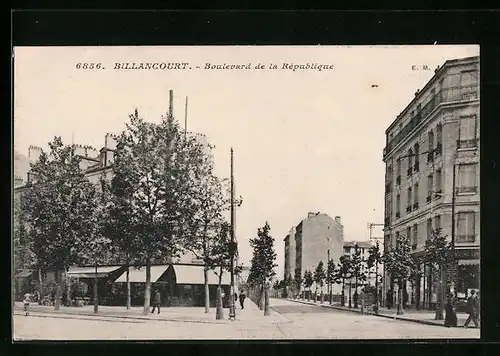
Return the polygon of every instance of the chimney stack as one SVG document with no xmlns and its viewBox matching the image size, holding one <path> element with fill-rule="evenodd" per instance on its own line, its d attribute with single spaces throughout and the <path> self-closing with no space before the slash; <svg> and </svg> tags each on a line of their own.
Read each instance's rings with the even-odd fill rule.
<svg viewBox="0 0 500 356">
<path fill-rule="evenodd" d="M 340 226 L 341 224 L 341 217 L 339 216 L 335 216 L 335 220 Z"/>
<path fill-rule="evenodd" d="M 170 90 L 169 93 L 169 113 L 172 117 L 173 115 L 173 90 Z"/>
</svg>

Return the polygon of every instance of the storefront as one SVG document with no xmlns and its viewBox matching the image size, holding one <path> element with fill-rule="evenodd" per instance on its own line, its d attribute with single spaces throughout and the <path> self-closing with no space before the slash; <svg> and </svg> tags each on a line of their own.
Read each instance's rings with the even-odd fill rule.
<svg viewBox="0 0 500 356">
<path fill-rule="evenodd" d="M 459 299 L 466 298 L 472 289 L 476 290 L 480 290 L 480 252 L 479 248 L 466 248 L 464 249 L 456 249 L 455 252 L 458 264 L 457 273 L 456 294 Z"/>
</svg>

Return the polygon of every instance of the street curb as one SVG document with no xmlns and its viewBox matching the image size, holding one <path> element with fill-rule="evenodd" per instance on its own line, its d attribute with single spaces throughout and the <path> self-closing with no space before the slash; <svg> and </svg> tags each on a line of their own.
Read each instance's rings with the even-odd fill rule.
<svg viewBox="0 0 500 356">
<path fill-rule="evenodd" d="M 405 321 L 433 326 L 440 327 L 448 327 L 431 321 L 414 319 L 402 317 L 382 314 L 376 314 L 372 312 L 368 312 L 363 315 L 369 315 L 395 320 Z M 359 310 L 347 309 L 341 307 L 330 305 L 324 305 L 301 301 L 287 298 L 290 301 L 307 305 L 322 307 L 334 309 L 348 312 L 355 313 L 362 315 Z"/>
</svg>

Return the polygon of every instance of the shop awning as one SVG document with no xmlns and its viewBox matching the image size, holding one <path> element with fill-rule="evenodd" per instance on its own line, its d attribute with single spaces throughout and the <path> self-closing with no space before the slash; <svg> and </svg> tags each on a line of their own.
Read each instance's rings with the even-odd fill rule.
<svg viewBox="0 0 500 356">
<path fill-rule="evenodd" d="M 466 259 L 462 260 L 458 260 L 458 265 L 480 265 L 480 260 L 478 259 Z"/>
<path fill-rule="evenodd" d="M 172 265 L 176 278 L 176 283 L 179 284 L 193 285 L 204 284 L 204 265 Z M 213 270 L 208 270 L 208 285 L 218 285 L 219 279 L 217 275 Z M 222 285 L 230 285 L 230 275 L 228 271 L 224 271 L 222 279 Z"/>
<path fill-rule="evenodd" d="M 146 283 L 146 269 L 145 265 L 140 267 L 130 267 L 129 275 L 129 279 L 131 283 Z M 158 265 L 156 266 L 151 266 L 151 282 L 154 283 L 158 280 L 168 267 L 168 265 Z M 126 271 L 124 271 L 114 282 L 121 283 L 126 283 Z"/>
<path fill-rule="evenodd" d="M 69 277 L 82 278 L 95 278 L 96 273 L 95 271 L 95 267 L 71 267 L 67 273 Z M 110 273 L 115 272 L 123 266 L 107 266 L 103 267 L 97 267 L 97 278 L 103 278 L 108 277 Z"/>
</svg>

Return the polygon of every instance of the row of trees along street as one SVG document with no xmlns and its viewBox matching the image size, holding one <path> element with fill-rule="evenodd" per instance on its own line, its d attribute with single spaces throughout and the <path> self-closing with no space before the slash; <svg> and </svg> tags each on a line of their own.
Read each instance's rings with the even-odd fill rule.
<svg viewBox="0 0 500 356">
<path fill-rule="evenodd" d="M 381 253 L 378 241 L 369 249 L 368 259 L 363 259 L 360 250 L 356 244 L 354 254 L 341 256 L 337 264 L 331 259 L 328 263 L 325 271 L 323 261 L 319 262 L 314 272 L 307 270 L 301 275 L 300 270 L 296 270 L 293 279 L 289 276 L 280 281 L 276 281 L 273 287 L 287 297 L 289 292 L 295 298 L 303 286 L 307 299 L 310 298 L 312 284 L 316 286 L 314 300 L 317 301 L 318 287 L 320 291 L 320 302 L 324 301 L 323 288 L 325 281 L 330 287 L 334 284 L 342 284 L 342 289 L 340 299 L 341 306 L 345 306 L 345 297 L 344 292 L 346 283 L 349 283 L 349 294 L 351 282 L 354 287 L 354 308 L 358 308 L 358 287 L 364 284 L 363 293 L 371 294 L 377 311 L 380 300 L 378 291 L 382 283 L 379 265 L 384 264 L 386 273 L 391 277 L 390 288 L 392 292 L 397 285 L 397 314 L 403 314 L 403 300 L 407 282 L 411 283 L 413 289 L 419 288 L 422 282 L 423 275 L 421 265 L 425 263 L 429 266 L 433 266 L 433 271 L 440 285 L 438 298 L 439 302 L 436 311 L 436 319 L 443 319 L 443 312 L 445 295 L 456 278 L 456 272 L 453 246 L 439 228 L 433 231 L 427 240 L 422 254 L 418 255 L 413 252 L 408 238 L 402 234 L 398 237 L 395 245 Z M 365 285 L 373 271 L 374 266 L 377 279 L 373 279 L 375 286 Z M 420 303 L 420 293 L 416 293 L 417 307 Z M 332 304 L 332 288 L 329 288 L 329 300 Z M 450 302 L 455 302 L 454 295 L 449 295 Z M 349 295 L 349 307 L 351 307 L 351 296 Z"/>
<path fill-rule="evenodd" d="M 275 267 L 276 254 L 274 250 L 274 239 L 270 234 L 270 227 L 267 221 L 264 226 L 257 231 L 257 237 L 250 239 L 250 244 L 253 250 L 253 254 L 251 262 L 249 274 L 247 282 L 250 288 L 250 297 L 258 305 L 260 310 L 264 310 L 264 315 L 269 315 L 269 288 L 271 280 L 275 275 Z"/>
<path fill-rule="evenodd" d="M 182 252 L 191 251 L 203 261 L 205 282 L 205 310 L 209 312 L 208 273 L 212 269 L 219 275 L 219 301 L 222 273 L 229 270 L 230 259 L 228 234 L 230 230 L 225 215 L 230 206 L 229 180 L 216 176 L 211 151 L 214 147 L 200 140 L 202 135 L 182 131 L 172 115 L 168 114 L 157 124 L 144 120 L 135 109 L 122 133 L 117 136 L 117 144 L 109 176 L 102 175 L 98 185 L 91 184 L 81 167 L 81 157 L 75 154 L 75 145 L 65 145 L 57 136 L 49 145 L 49 152 L 44 152 L 31 168 L 29 181 L 22 191 L 21 203 L 15 211 L 16 219 L 15 239 L 24 249 L 15 249 L 15 259 L 23 259 L 24 265 L 39 271 L 56 271 L 55 309 L 59 309 L 62 283 L 61 275 L 74 265 L 95 265 L 126 264 L 127 288 L 126 308 L 131 307 L 129 272 L 130 266 L 145 266 L 146 276 L 144 295 L 144 314 L 149 311 L 151 288 L 151 265 L 169 263 Z M 68 284 L 67 303 L 70 302 L 70 287 Z"/>
</svg>

